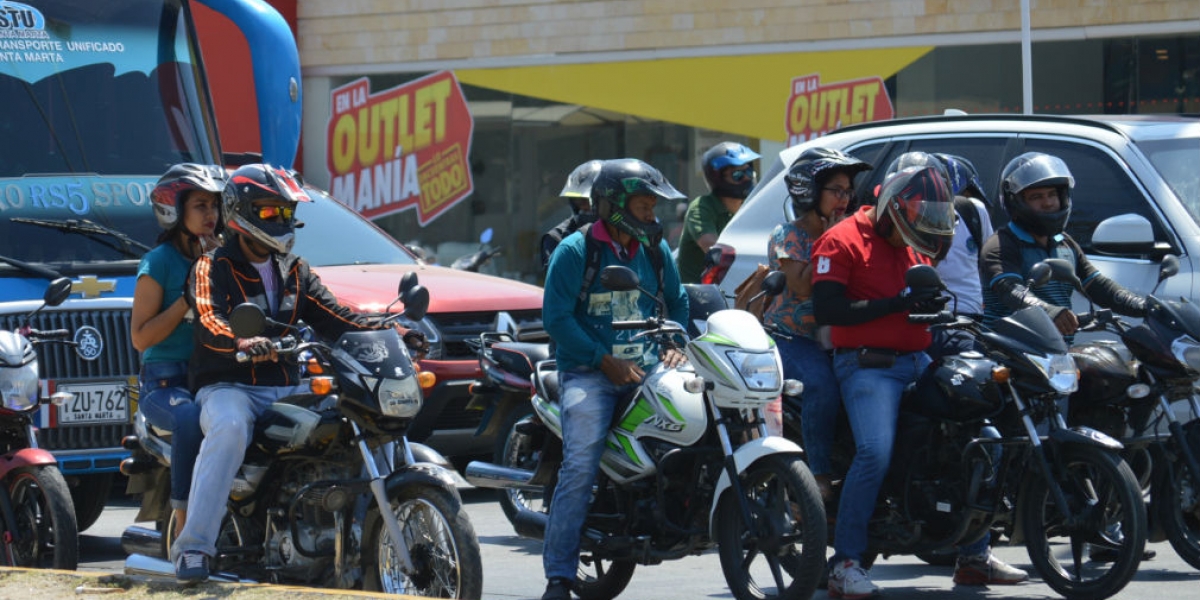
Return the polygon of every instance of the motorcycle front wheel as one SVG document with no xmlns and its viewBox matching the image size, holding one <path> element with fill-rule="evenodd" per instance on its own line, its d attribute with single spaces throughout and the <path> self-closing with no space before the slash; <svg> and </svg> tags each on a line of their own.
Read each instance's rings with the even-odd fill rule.
<svg viewBox="0 0 1200 600">
<path fill-rule="evenodd" d="M 1159 472 L 1156 476 L 1152 485 L 1150 508 L 1162 527 L 1171 546 L 1182 559 L 1194 568 L 1200 569 L 1200 482 L 1193 478 L 1182 457 L 1175 454 L 1170 459 L 1158 462 Z"/>
<path fill-rule="evenodd" d="M 448 490 L 431 486 L 414 486 L 403 487 L 392 501 L 391 509 L 398 519 L 414 568 L 413 573 L 404 573 L 397 550 L 377 506 L 371 508 L 365 519 L 363 546 L 364 588 L 369 591 L 453 599 L 476 599 L 482 595 L 482 569 L 479 545 L 473 528 L 459 498 Z"/>
<path fill-rule="evenodd" d="M 825 569 L 826 517 L 816 482 L 801 458 L 796 456 L 771 456 L 758 460 L 740 478 L 744 500 L 748 505 L 751 522 L 747 527 L 738 498 L 730 491 L 721 498 L 716 535 L 721 565 L 730 590 L 738 600 L 806 600 L 812 596 Z"/>
<path fill-rule="evenodd" d="M 78 532 L 74 507 L 66 482 L 56 466 L 47 465 L 20 468 L 11 472 L 6 479 L 16 522 L 8 527 L 13 539 L 12 544 L 5 544 L 4 563 L 11 566 L 76 570 L 78 562 Z"/>
<path fill-rule="evenodd" d="M 1140 487 L 1128 464 L 1113 452 L 1090 446 L 1059 447 L 1064 471 L 1058 474 L 1058 481 L 1074 519 L 1068 520 L 1060 513 L 1043 477 L 1039 477 L 1030 482 L 1021 499 L 1021 524 L 1031 562 L 1051 588 L 1068 599 L 1101 599 L 1111 597 L 1123 589 L 1137 572 L 1145 546 L 1147 520 Z M 1117 558 L 1112 562 L 1089 561 L 1088 548 L 1090 544 L 1116 549 Z"/>
</svg>

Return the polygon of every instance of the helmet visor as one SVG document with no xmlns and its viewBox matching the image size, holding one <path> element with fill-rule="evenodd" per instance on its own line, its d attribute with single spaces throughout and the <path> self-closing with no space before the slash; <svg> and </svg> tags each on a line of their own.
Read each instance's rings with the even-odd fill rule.
<svg viewBox="0 0 1200 600">
<path fill-rule="evenodd" d="M 907 245 L 917 252 L 931 258 L 939 259 L 943 258 L 952 242 L 956 220 L 953 203 L 941 201 L 908 200 L 894 203 L 894 208 L 899 232 Z"/>
<path fill-rule="evenodd" d="M 1005 179 L 1004 183 L 1007 192 L 1015 194 L 1031 187 L 1039 187 L 1062 186 L 1073 187 L 1074 181 L 1066 164 L 1059 158 L 1051 155 L 1039 154 L 1028 159 L 1015 168 Z"/>
</svg>

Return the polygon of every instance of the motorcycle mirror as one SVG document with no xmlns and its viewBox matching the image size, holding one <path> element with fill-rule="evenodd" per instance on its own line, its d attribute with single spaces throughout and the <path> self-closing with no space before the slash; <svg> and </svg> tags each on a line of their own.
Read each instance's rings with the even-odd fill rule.
<svg viewBox="0 0 1200 600">
<path fill-rule="evenodd" d="M 1075 273 L 1074 266 L 1068 261 L 1064 259 L 1054 258 L 1043 260 L 1048 265 L 1055 280 L 1065 281 L 1069 283 L 1076 289 L 1082 291 L 1082 285 Z"/>
<path fill-rule="evenodd" d="M 404 274 L 400 279 L 398 291 L 398 295 L 402 295 L 407 291 L 416 286 L 418 282 L 418 277 L 416 272 L 411 271 Z"/>
<path fill-rule="evenodd" d="M 267 317 L 260 307 L 255 304 L 247 302 L 237 305 L 230 314 L 228 321 L 235 336 L 242 338 L 250 338 L 260 335 L 266 329 Z"/>
<path fill-rule="evenodd" d="M 602 269 L 600 275 L 600 282 L 603 287 L 611 291 L 630 291 L 638 288 L 640 284 L 640 280 L 636 273 L 627 267 L 616 265 L 612 265 Z"/>
<path fill-rule="evenodd" d="M 1164 256 L 1161 262 L 1159 271 L 1158 280 L 1160 282 L 1175 275 L 1179 272 L 1179 260 L 1177 256 L 1169 254 Z"/>
<path fill-rule="evenodd" d="M 780 271 L 771 271 L 763 280 L 761 286 L 762 292 L 769 296 L 776 296 L 782 293 L 786 285 L 786 275 Z"/>
<path fill-rule="evenodd" d="M 905 276 L 905 283 L 910 289 L 933 288 L 939 289 L 942 288 L 942 282 L 938 273 L 931 265 L 913 265 L 908 269 Z"/>
<path fill-rule="evenodd" d="M 487 244 L 492 241 L 494 232 L 492 228 L 488 227 L 482 232 L 480 236 L 480 240 L 481 244 Z"/>
<path fill-rule="evenodd" d="M 1050 281 L 1052 274 L 1050 266 L 1042 261 L 1033 265 L 1030 270 L 1029 282 L 1030 286 L 1040 286 L 1045 284 Z"/>
<path fill-rule="evenodd" d="M 72 292 L 72 283 L 70 279 L 64 277 L 60 277 L 52 281 L 47 288 L 44 295 L 44 303 L 48 306 L 57 306 L 63 303 L 69 297 Z M 1176 270 L 1177 268 L 1177 260 L 1176 262 Z"/>
<path fill-rule="evenodd" d="M 421 285 L 415 285 L 411 288 L 403 293 L 404 311 L 404 316 L 413 321 L 419 321 L 424 318 L 428 310 L 430 299 L 429 291 Z"/>
</svg>

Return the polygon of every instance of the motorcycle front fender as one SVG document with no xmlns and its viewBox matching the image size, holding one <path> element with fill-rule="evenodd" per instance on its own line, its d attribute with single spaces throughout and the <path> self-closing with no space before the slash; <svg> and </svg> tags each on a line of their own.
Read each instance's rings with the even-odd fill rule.
<svg viewBox="0 0 1200 600">
<path fill-rule="evenodd" d="M 1052 431 L 1049 436 L 1052 441 L 1059 444 L 1077 444 L 1093 446 L 1110 450 L 1119 451 L 1123 449 L 1123 444 L 1119 441 L 1106 434 L 1086 426 L 1077 426 L 1067 429 L 1060 429 Z"/>
<path fill-rule="evenodd" d="M 793 455 L 803 457 L 804 453 L 803 449 L 795 443 L 785 438 L 778 436 L 766 436 L 749 442 L 737 448 L 734 452 L 733 457 L 737 472 L 740 475 L 756 462 L 765 457 L 780 454 Z M 715 538 L 716 530 L 715 516 L 722 494 L 732 485 L 727 472 L 723 470 L 714 492 L 710 509 L 710 536 Z"/>
<path fill-rule="evenodd" d="M 402 467 L 388 476 L 385 481 L 385 489 L 389 498 L 393 498 L 404 488 L 410 486 L 427 486 L 445 489 L 461 500 L 456 488 L 455 472 L 439 465 L 426 462 L 420 462 Z"/>
<path fill-rule="evenodd" d="M 49 451 L 39 448 L 23 448 L 15 452 L 3 455 L 0 459 L 0 479 L 13 470 L 24 467 L 54 465 L 58 464 L 55 458 Z"/>
</svg>

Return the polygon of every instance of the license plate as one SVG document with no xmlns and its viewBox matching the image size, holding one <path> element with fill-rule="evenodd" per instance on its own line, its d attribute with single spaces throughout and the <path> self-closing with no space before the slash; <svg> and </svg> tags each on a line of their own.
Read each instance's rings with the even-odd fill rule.
<svg viewBox="0 0 1200 600">
<path fill-rule="evenodd" d="M 116 422 L 128 422 L 128 403 L 126 386 L 122 381 L 113 383 L 59 384 L 56 391 L 74 394 L 73 398 L 57 407 L 58 413 L 58 423 L 63 424 L 70 424 Z"/>
</svg>

